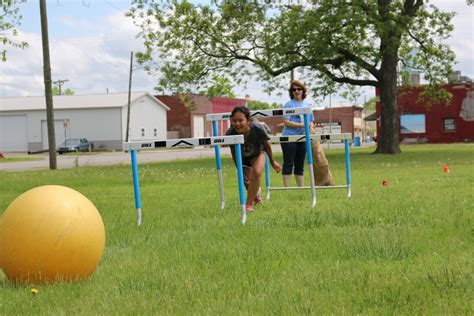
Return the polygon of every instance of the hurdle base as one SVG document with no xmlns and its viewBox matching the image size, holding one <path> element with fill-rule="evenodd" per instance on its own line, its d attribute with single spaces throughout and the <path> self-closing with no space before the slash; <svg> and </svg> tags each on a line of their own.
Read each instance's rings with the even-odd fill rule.
<svg viewBox="0 0 474 316">
<path fill-rule="evenodd" d="M 267 190 L 302 190 L 311 189 L 311 186 L 304 186 L 300 187 L 267 187 Z M 339 186 L 315 186 L 315 189 L 335 189 L 348 188 L 348 186 L 346 185 L 341 185 Z"/>
<path fill-rule="evenodd" d="M 139 208 L 135 209 L 137 210 L 137 222 L 138 226 L 140 226 L 142 222 L 142 213 L 141 208 Z"/>
</svg>

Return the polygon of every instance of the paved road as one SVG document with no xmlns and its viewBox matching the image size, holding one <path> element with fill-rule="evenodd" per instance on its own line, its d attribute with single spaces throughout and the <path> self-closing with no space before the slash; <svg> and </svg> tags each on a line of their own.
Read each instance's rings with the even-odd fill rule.
<svg viewBox="0 0 474 316">
<path fill-rule="evenodd" d="M 123 152 L 108 152 L 106 153 L 99 153 L 90 155 L 86 154 L 77 154 L 57 155 L 57 165 L 59 169 L 70 168 L 78 166 L 92 166 L 105 165 L 130 164 L 130 154 Z M 137 158 L 139 162 L 149 162 L 166 161 L 190 159 L 209 157 L 214 157 L 214 148 L 191 148 L 189 149 L 163 150 L 157 151 L 144 151 L 137 153 Z M 6 157 L 27 157 L 40 158 L 40 160 L 11 162 L 7 163 L 0 163 L 0 171 L 20 171 L 40 169 L 49 169 L 49 158 L 47 154 L 31 155 L 16 153 L 6 153 Z M 223 156 L 231 154 L 229 149 L 222 149 L 221 152 Z"/>
<path fill-rule="evenodd" d="M 107 152 L 105 153 L 96 153 L 91 155 L 87 154 L 70 154 L 57 156 L 57 164 L 59 169 L 72 168 L 78 166 L 92 166 L 105 165 L 130 164 L 130 154 L 122 152 Z M 137 153 L 137 158 L 140 163 L 151 162 L 181 160 L 210 157 L 214 157 L 214 148 L 188 148 L 186 149 L 176 149 L 153 151 L 144 151 Z M 0 171 L 21 171 L 41 169 L 49 169 L 49 158 L 47 154 L 31 155 L 19 153 L 4 153 L 8 157 L 30 157 L 39 158 L 41 160 L 12 162 L 6 163 L 0 163 Z M 221 151 L 222 156 L 229 156 L 231 151 L 227 148 L 223 148 Z M 281 146 L 272 144 L 273 152 L 281 152 Z M 343 145 L 337 144 L 331 144 L 331 148 L 339 148 Z M 325 150 L 327 145 L 323 144 Z"/>
</svg>

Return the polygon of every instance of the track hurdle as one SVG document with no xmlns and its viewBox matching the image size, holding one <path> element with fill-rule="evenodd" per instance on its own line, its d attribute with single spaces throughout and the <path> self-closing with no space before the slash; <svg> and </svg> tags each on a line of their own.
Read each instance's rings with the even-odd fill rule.
<svg viewBox="0 0 474 316">
<path fill-rule="evenodd" d="M 142 221 L 142 214 L 140 190 L 138 174 L 138 167 L 136 151 L 139 150 L 146 150 L 168 148 L 191 148 L 197 146 L 213 146 L 218 149 L 215 151 L 216 155 L 216 162 L 217 166 L 220 171 L 219 177 L 219 181 L 221 196 L 221 208 L 224 208 L 223 199 L 223 195 L 224 193 L 222 185 L 222 169 L 220 159 L 219 145 L 235 145 L 237 162 L 237 173 L 239 192 L 239 198 L 242 214 L 241 220 L 244 225 L 246 221 L 245 194 L 243 175 L 243 171 L 241 155 L 241 146 L 244 142 L 244 138 L 243 135 L 236 135 L 232 136 L 221 136 L 215 137 L 193 138 L 162 140 L 141 141 L 131 142 L 123 142 L 123 151 L 130 151 L 131 157 L 132 172 L 134 189 L 134 194 L 138 225 L 141 225 Z"/>
<path fill-rule="evenodd" d="M 283 109 L 251 111 L 251 117 L 265 117 L 289 115 L 303 115 L 305 130 L 305 135 L 298 137 L 302 137 L 306 143 L 307 155 L 310 177 L 310 187 L 304 187 L 311 189 L 312 195 L 312 207 L 316 206 L 316 189 L 313 170 L 313 162 L 309 124 L 309 115 L 314 111 L 310 108 L 285 108 Z M 228 120 L 230 119 L 231 113 L 214 113 L 206 115 L 206 120 L 212 122 L 214 136 L 218 136 L 218 130 L 217 121 Z M 219 171 L 220 159 L 219 148 L 216 145 L 216 162 L 219 174 L 222 172 Z M 221 193 L 223 190 L 222 175 L 219 178 L 219 186 Z M 268 160 L 266 166 L 266 175 L 269 175 Z M 223 202 L 224 197 L 222 192 L 221 197 L 221 205 Z M 236 150 L 236 158 L 241 159 Z"/>
<path fill-rule="evenodd" d="M 324 186 L 316 186 L 315 189 L 347 189 L 347 198 L 351 197 L 350 152 L 350 141 L 352 137 L 351 133 L 341 133 L 339 134 L 311 134 L 311 140 L 316 140 L 322 142 L 344 142 L 345 156 L 345 163 L 346 185 Z M 267 156 L 265 169 L 266 177 L 265 175 L 266 189 L 266 200 L 270 199 L 270 192 L 273 190 L 284 190 L 313 189 L 309 186 L 295 187 L 271 187 L 270 181 L 269 162 Z M 271 136 L 270 143 L 273 144 L 277 144 L 287 142 L 306 142 L 307 140 L 306 135 L 295 135 L 293 136 Z M 313 200 L 313 208 L 317 201 Z"/>
</svg>

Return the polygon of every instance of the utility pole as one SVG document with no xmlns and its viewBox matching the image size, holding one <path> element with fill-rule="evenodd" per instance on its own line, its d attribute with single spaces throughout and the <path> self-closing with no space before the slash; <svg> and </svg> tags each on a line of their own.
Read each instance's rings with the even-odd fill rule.
<svg viewBox="0 0 474 316">
<path fill-rule="evenodd" d="M 61 88 L 63 83 L 70 81 L 66 79 L 67 80 L 61 80 L 53 81 L 52 84 L 57 85 L 59 89 L 59 95 L 62 95 L 62 90 Z"/>
<path fill-rule="evenodd" d="M 365 119 L 366 117 L 367 112 L 366 111 L 367 102 L 365 92 L 364 94 L 364 101 L 363 114 L 364 130 L 364 140 L 366 143 L 367 137 L 367 123 Z"/>
<path fill-rule="evenodd" d="M 332 134 L 332 99 L 332 95 L 330 95 L 329 102 L 329 122 L 330 130 L 330 134 Z"/>
<path fill-rule="evenodd" d="M 329 132 L 330 130 L 329 134 L 332 134 L 332 94 L 330 94 L 329 97 Z M 330 146 L 330 143 L 328 140 L 328 150 Z"/>
<path fill-rule="evenodd" d="M 49 148 L 49 161 L 50 169 L 57 169 L 56 144 L 55 138 L 54 117 L 52 90 L 51 70 L 50 59 L 49 47 L 48 26 L 47 19 L 46 0 L 40 0 L 40 11 L 41 21 L 42 39 L 43 61 L 44 82 L 45 88 L 46 109 L 47 119 L 48 138 Z"/>
<path fill-rule="evenodd" d="M 126 142 L 130 141 L 129 140 L 129 133 L 130 117 L 130 113 L 131 93 L 132 80 L 133 60 L 133 50 L 131 53 L 130 62 L 129 81 L 128 101 L 127 112 L 126 134 Z"/>
</svg>

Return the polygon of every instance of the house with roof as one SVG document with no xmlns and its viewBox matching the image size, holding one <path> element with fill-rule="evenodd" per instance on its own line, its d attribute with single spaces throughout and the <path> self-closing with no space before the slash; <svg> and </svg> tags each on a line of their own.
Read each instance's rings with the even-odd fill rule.
<svg viewBox="0 0 474 316">
<path fill-rule="evenodd" d="M 128 93 L 112 93 L 112 94 L 57 96 L 53 96 L 55 138 L 57 147 L 66 139 L 75 138 L 85 138 L 94 143 L 94 148 L 98 150 L 120 150 L 126 137 Z M 49 149 L 47 133 L 46 104 L 44 95 L 36 97 L 26 97 L 0 98 L 0 151 L 23 151 L 34 152 Z M 134 141 L 157 139 L 166 139 L 167 127 L 167 112 L 169 108 L 163 102 L 146 92 L 132 92 L 131 96 L 129 134 L 129 139 Z"/>
</svg>

